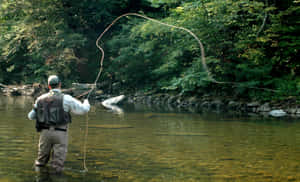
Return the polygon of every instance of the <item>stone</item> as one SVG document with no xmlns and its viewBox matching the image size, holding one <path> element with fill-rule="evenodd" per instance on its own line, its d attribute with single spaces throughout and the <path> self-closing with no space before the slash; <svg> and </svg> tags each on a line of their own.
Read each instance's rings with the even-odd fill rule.
<svg viewBox="0 0 300 182">
<path fill-rule="evenodd" d="M 202 108 L 210 108 L 211 105 L 210 104 L 208 101 L 204 101 L 201 105 Z"/>
<path fill-rule="evenodd" d="M 118 114 L 122 114 L 125 112 L 119 107 L 115 105 L 119 103 L 126 97 L 124 95 L 120 95 L 120 96 L 113 97 L 105 100 L 102 102 L 101 103 L 105 108 L 110 109 L 114 112 Z"/>
<path fill-rule="evenodd" d="M 95 95 L 102 95 L 104 93 L 103 90 L 96 90 L 95 93 Z"/>
<path fill-rule="evenodd" d="M 22 95 L 21 90 L 17 88 L 14 88 L 10 90 L 10 95 L 14 96 L 18 96 Z"/>
<path fill-rule="evenodd" d="M 94 88 L 95 85 L 94 84 L 90 84 L 78 83 L 72 83 L 72 86 L 76 89 L 88 89 L 86 90 L 93 88 Z"/>
<path fill-rule="evenodd" d="M 33 83 L 32 86 L 33 89 L 32 96 L 40 95 L 45 89 L 43 87 L 40 83 Z"/>
<path fill-rule="evenodd" d="M 233 101 L 229 101 L 228 105 L 229 109 L 234 109 L 238 108 L 239 104 L 238 102 Z"/>
<path fill-rule="evenodd" d="M 288 114 L 284 111 L 280 109 L 281 110 L 273 110 L 269 112 L 269 115 L 275 117 L 283 117 L 287 115 Z"/>
<path fill-rule="evenodd" d="M 258 107 L 257 111 L 260 112 L 267 112 L 271 111 L 271 107 L 270 107 L 269 103 L 266 103 Z"/>
<path fill-rule="evenodd" d="M 199 102 L 197 98 L 195 97 L 191 97 L 188 99 L 189 105 L 195 106 L 195 104 L 196 106 L 198 102 Z"/>
<path fill-rule="evenodd" d="M 296 108 L 293 108 L 285 110 L 288 111 L 286 112 L 290 114 L 294 114 L 298 111 L 297 110 Z"/>
<path fill-rule="evenodd" d="M 224 103 L 220 100 L 213 100 L 210 105 L 212 109 L 215 109 L 220 110 L 224 105 Z"/>
<path fill-rule="evenodd" d="M 0 88 L 6 88 L 7 86 L 1 83 L 0 84 Z"/>
<path fill-rule="evenodd" d="M 170 96 L 168 100 L 167 101 L 168 104 L 171 105 L 172 105 L 176 102 L 177 98 L 174 96 Z"/>
<path fill-rule="evenodd" d="M 258 107 L 260 105 L 259 102 L 250 102 L 252 103 L 248 103 L 247 106 L 248 107 Z"/>
<path fill-rule="evenodd" d="M 121 87 L 121 83 L 120 82 L 116 82 L 112 84 L 112 91 L 114 92 L 118 92 L 119 91 Z"/>
</svg>

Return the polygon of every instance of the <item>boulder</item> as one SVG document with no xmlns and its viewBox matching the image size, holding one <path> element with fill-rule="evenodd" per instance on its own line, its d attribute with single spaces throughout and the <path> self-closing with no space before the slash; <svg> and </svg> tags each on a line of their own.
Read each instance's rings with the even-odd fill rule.
<svg viewBox="0 0 300 182">
<path fill-rule="evenodd" d="M 229 101 L 228 106 L 229 109 L 233 109 L 234 110 L 238 108 L 240 104 L 237 102 L 233 101 Z"/>
<path fill-rule="evenodd" d="M 210 105 L 211 105 L 211 108 L 214 109 L 219 110 L 223 108 L 224 107 L 224 103 L 220 100 L 213 100 Z"/>
<path fill-rule="evenodd" d="M 286 112 L 290 114 L 296 114 L 297 110 L 296 108 L 289 108 L 291 109 L 287 109 Z"/>
<path fill-rule="evenodd" d="M 273 110 L 269 112 L 269 115 L 275 117 L 283 117 L 287 115 L 288 114 L 284 111 L 280 109 L 281 110 Z"/>
<path fill-rule="evenodd" d="M 123 112 L 123 110 L 119 107 L 115 105 L 119 103 L 126 97 L 124 95 L 120 95 L 120 96 L 110 98 L 103 101 L 102 104 L 105 108 L 110 109 L 114 112 L 119 113 L 117 114 L 122 114 Z"/>
<path fill-rule="evenodd" d="M 197 97 L 190 97 L 188 100 L 190 106 L 196 106 L 197 105 L 199 101 Z"/>
<path fill-rule="evenodd" d="M 260 105 L 259 102 L 250 102 L 252 103 L 248 103 L 247 106 L 248 107 L 258 107 Z"/>
<path fill-rule="evenodd" d="M 7 86 L 1 83 L 0 84 L 0 88 L 2 88 L 2 89 L 7 87 Z"/>
<path fill-rule="evenodd" d="M 270 107 L 269 103 L 266 103 L 258 107 L 257 111 L 260 112 L 267 112 L 271 111 L 271 107 Z"/>
<path fill-rule="evenodd" d="M 76 89 L 88 90 L 95 87 L 95 85 L 93 84 L 79 83 L 72 83 L 72 87 Z"/>
<path fill-rule="evenodd" d="M 210 102 L 206 101 L 205 100 L 202 104 L 201 102 L 201 107 L 204 108 L 209 109 L 211 105 Z"/>
<path fill-rule="evenodd" d="M 170 96 L 167 101 L 168 104 L 171 105 L 175 104 L 175 103 L 177 99 L 177 97 L 175 96 Z"/>
</svg>

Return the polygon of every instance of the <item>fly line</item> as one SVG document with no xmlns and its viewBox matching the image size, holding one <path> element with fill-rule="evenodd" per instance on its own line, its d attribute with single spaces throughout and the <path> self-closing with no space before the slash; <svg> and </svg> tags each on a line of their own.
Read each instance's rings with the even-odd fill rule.
<svg viewBox="0 0 300 182">
<path fill-rule="evenodd" d="M 190 30 L 186 28 L 169 24 L 149 17 L 147 16 L 136 13 L 126 13 L 119 16 L 113 20 L 111 24 L 106 27 L 104 31 L 100 34 L 96 41 L 96 45 L 99 50 L 100 50 L 101 54 L 100 62 L 99 71 L 91 89 L 87 92 L 86 92 L 79 96 L 77 97 L 83 97 L 81 96 L 87 95 L 87 99 L 89 98 L 92 92 L 96 87 L 96 85 L 103 71 L 103 63 L 105 55 L 105 51 L 103 49 L 99 44 L 105 33 L 119 20 L 124 17 L 129 16 L 134 16 L 142 18 L 159 24 L 165 26 L 175 29 L 181 30 L 186 32 L 192 36 L 197 42 L 199 46 L 201 54 L 201 63 L 203 68 L 207 74 L 208 77 L 206 81 L 207 81 L 218 84 L 229 84 L 233 86 L 234 87 L 244 87 L 272 92 L 278 92 L 280 91 L 266 88 L 257 87 L 245 86 L 241 85 L 241 83 L 237 82 L 225 82 L 216 80 L 212 75 L 207 65 L 205 55 L 204 47 L 200 39 Z M 88 115 L 86 118 L 86 126 L 85 133 L 84 146 L 83 163 L 84 171 L 88 170 L 86 166 L 86 146 L 88 134 Z M 259 34 L 261 30 L 257 33 L 258 34 Z M 264 21 L 263 25 L 265 23 L 265 19 Z"/>
</svg>

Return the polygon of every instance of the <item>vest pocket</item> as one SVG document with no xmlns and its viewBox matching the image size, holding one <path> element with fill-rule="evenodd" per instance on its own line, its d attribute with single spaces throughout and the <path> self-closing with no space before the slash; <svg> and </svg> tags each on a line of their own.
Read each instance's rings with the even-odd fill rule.
<svg viewBox="0 0 300 182">
<path fill-rule="evenodd" d="M 49 109 L 49 123 L 54 124 L 60 123 L 61 122 L 60 119 L 59 115 L 60 117 L 59 109 L 54 107 L 50 108 Z"/>
<path fill-rule="evenodd" d="M 37 110 L 37 117 L 40 123 L 46 123 L 47 121 L 47 116 L 45 114 L 45 109 L 43 108 L 41 108 Z"/>
</svg>

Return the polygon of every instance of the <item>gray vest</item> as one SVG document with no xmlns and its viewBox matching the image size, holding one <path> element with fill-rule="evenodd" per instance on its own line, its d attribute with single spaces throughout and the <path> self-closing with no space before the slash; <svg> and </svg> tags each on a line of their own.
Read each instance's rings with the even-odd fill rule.
<svg viewBox="0 0 300 182">
<path fill-rule="evenodd" d="M 71 123 L 71 116 L 69 112 L 65 112 L 63 108 L 63 94 L 54 92 L 54 94 L 50 94 L 49 96 L 42 99 L 38 101 L 37 106 L 36 113 L 37 111 L 37 124 L 44 126 L 50 126 L 61 125 L 69 123 Z"/>
</svg>

